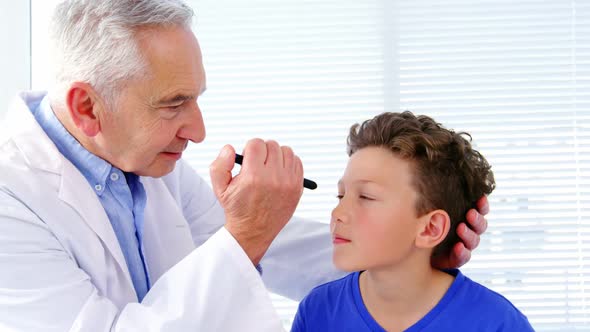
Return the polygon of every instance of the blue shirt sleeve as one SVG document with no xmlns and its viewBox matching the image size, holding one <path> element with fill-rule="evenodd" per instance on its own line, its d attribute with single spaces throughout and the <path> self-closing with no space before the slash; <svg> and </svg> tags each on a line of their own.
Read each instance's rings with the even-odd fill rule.
<svg viewBox="0 0 590 332">
<path fill-rule="evenodd" d="M 306 302 L 302 301 L 299 305 L 298 310 L 296 314 L 291 328 L 291 332 L 301 332 L 306 331 L 305 320 L 305 303 Z"/>
<path fill-rule="evenodd" d="M 514 308 L 514 311 L 512 311 L 505 316 L 501 326 L 500 331 L 513 332 L 511 331 L 526 332 L 535 332 L 535 331 L 529 322 L 526 316 L 521 313 L 518 309 Z"/>
</svg>

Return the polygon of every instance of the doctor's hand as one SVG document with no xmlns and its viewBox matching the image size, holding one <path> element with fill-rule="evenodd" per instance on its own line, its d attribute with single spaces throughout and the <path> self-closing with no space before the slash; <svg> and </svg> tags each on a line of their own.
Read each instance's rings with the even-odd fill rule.
<svg viewBox="0 0 590 332">
<path fill-rule="evenodd" d="M 446 257 L 442 256 L 437 257 L 431 262 L 434 267 L 441 269 L 446 269 L 457 268 L 468 262 L 471 257 L 471 251 L 478 247 L 480 240 L 480 235 L 486 231 L 487 227 L 487 222 L 484 216 L 489 213 L 489 203 L 485 195 L 478 200 L 476 206 L 478 210 L 470 209 L 466 215 L 466 219 L 469 226 L 464 223 L 459 224 L 457 228 L 457 233 L 462 242 L 455 243 L 450 255 Z"/>
<path fill-rule="evenodd" d="M 264 141 L 260 139 L 251 139 L 246 145 L 243 152 L 243 160 L 240 172 L 233 178 L 231 172 L 234 166 L 235 154 L 233 147 L 226 145 L 221 151 L 218 157 L 210 166 L 210 176 L 214 192 L 225 212 L 226 222 L 225 227 L 238 242 L 254 264 L 258 264 L 275 237 L 291 218 L 302 194 L 303 170 L 301 161 L 288 146 L 281 146 L 275 141 Z"/>
</svg>

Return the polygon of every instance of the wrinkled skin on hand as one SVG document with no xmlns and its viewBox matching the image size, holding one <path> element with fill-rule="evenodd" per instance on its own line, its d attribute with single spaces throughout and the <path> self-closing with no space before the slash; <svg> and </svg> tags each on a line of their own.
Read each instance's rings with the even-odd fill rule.
<svg viewBox="0 0 590 332">
<path fill-rule="evenodd" d="M 243 152 L 244 158 L 240 172 L 233 178 L 231 172 L 234 166 L 235 154 L 234 148 L 228 145 L 223 148 L 219 156 L 210 166 L 210 172 L 213 190 L 225 212 L 226 222 L 225 227 L 234 237 L 255 265 L 258 263 L 276 236 L 291 218 L 302 195 L 303 169 L 301 161 L 288 146 L 281 146 L 275 141 L 264 141 L 260 139 L 252 139 L 246 145 Z"/>
</svg>

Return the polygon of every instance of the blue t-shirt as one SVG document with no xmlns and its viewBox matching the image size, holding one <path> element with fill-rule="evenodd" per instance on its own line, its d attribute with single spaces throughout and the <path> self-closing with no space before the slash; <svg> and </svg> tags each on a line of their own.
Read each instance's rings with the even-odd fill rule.
<svg viewBox="0 0 590 332">
<path fill-rule="evenodd" d="M 420 320 L 406 330 L 410 332 L 425 331 L 439 332 L 450 331 L 475 331 L 479 332 L 492 331 L 508 331 L 512 332 L 529 331 L 534 331 L 526 317 L 505 298 L 501 295 L 467 278 L 458 270 L 446 271 L 456 278 L 438 304 Z M 372 317 L 365 306 L 361 296 L 359 285 L 359 278 L 360 272 L 355 272 L 341 279 L 321 285 L 312 290 L 301 302 L 292 327 L 291 332 L 308 331 L 320 331 L 324 332 L 333 331 L 352 331 L 356 332 L 371 331 L 385 331 Z"/>
</svg>

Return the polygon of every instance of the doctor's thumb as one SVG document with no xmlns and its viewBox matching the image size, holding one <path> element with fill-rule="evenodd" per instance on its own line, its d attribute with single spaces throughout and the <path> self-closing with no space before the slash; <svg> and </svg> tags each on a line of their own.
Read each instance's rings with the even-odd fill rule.
<svg viewBox="0 0 590 332">
<path fill-rule="evenodd" d="M 235 160 L 235 152 L 234 148 L 230 145 L 225 145 L 221 150 L 218 156 L 212 163 L 209 168 L 211 181 L 214 192 L 218 199 L 220 199 L 222 194 L 225 192 L 230 183 L 232 179 L 232 170 L 234 166 Z"/>
</svg>

